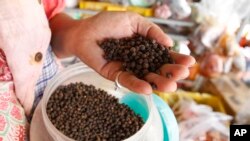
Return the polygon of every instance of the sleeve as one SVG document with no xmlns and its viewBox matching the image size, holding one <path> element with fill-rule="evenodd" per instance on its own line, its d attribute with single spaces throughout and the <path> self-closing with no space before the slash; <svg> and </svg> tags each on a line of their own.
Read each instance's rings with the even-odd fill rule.
<svg viewBox="0 0 250 141">
<path fill-rule="evenodd" d="M 47 18 L 50 19 L 57 14 L 63 11 L 63 10 L 65 6 L 65 4 L 64 0 L 42 0 L 43 5 L 46 13 Z"/>
</svg>

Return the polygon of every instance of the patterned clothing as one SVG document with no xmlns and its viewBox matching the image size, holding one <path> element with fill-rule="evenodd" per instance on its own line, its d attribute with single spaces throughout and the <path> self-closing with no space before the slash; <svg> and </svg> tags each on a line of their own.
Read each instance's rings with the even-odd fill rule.
<svg viewBox="0 0 250 141">
<path fill-rule="evenodd" d="M 30 115 L 31 110 L 39 100 L 46 85 L 48 80 L 55 75 L 57 68 L 52 58 L 51 49 L 48 49 L 51 37 L 51 32 L 48 20 L 50 19 L 58 13 L 61 12 L 64 6 L 64 0 L 0 0 L 0 141 L 19 141 L 28 140 L 27 135 L 28 123 L 25 117 Z"/>
<path fill-rule="evenodd" d="M 64 0 L 0 0 L 0 47 L 3 51 L 6 56 L 8 65 L 13 77 L 13 79 L 15 86 L 15 92 L 17 97 L 21 104 L 24 108 L 27 115 L 29 115 L 31 111 L 35 97 L 34 92 L 36 85 L 37 81 L 39 77 L 42 72 L 42 68 L 45 60 L 47 51 L 51 38 L 51 32 L 48 20 L 63 10 L 64 6 Z"/>
<path fill-rule="evenodd" d="M 12 76 L 9 68 L 6 61 L 6 57 L 2 50 L 0 48 L 0 141 L 8 140 L 12 140 L 19 141 L 26 140 L 27 128 L 26 120 L 24 110 L 23 108 L 17 99 L 14 89 L 13 77 Z M 58 70 L 58 66 L 55 59 L 50 46 L 49 46 L 43 66 L 42 74 L 40 76 L 36 84 L 35 93 L 35 98 L 33 106 L 32 113 L 30 117 L 28 117 L 28 120 L 30 120 L 33 113 L 37 105 L 41 99 L 43 95 L 44 90 L 47 85 L 48 81 L 53 78 L 56 74 Z"/>
<path fill-rule="evenodd" d="M 36 84 L 35 93 L 35 97 L 32 110 L 32 115 L 37 105 L 41 99 L 43 95 L 45 88 L 47 85 L 48 81 L 54 77 L 58 71 L 58 66 L 54 57 L 55 57 L 52 51 L 51 47 L 49 47 L 47 52 L 45 60 L 43 66 L 42 74 L 40 76 Z"/>
<path fill-rule="evenodd" d="M 27 131 L 26 130 L 26 125 L 27 127 L 26 120 L 24 110 L 18 100 L 15 94 L 14 87 L 13 79 L 9 68 L 7 64 L 5 55 L 1 49 L 0 50 L 0 141 L 21 141 L 26 140 Z"/>
</svg>

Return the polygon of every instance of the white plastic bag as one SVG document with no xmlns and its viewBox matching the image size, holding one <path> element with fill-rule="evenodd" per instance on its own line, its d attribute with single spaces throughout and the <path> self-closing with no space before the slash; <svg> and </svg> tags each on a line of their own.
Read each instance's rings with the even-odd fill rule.
<svg viewBox="0 0 250 141">
<path fill-rule="evenodd" d="M 187 1 L 185 0 L 163 0 L 163 3 L 168 5 L 170 7 L 172 14 L 173 12 L 173 17 L 176 19 L 183 19 L 187 17 L 191 14 L 191 8 Z"/>
<path fill-rule="evenodd" d="M 232 117 L 218 112 L 214 112 L 211 107 L 210 107 L 206 105 L 199 105 L 194 102 L 194 101 L 188 99 L 182 99 L 173 107 L 173 111 L 174 109 L 176 115 L 179 122 L 180 136 L 180 141 L 211 141 L 209 140 L 218 141 L 227 141 L 229 138 L 229 129 L 228 124 Z"/>
<path fill-rule="evenodd" d="M 242 19 L 249 15 L 250 11 L 250 1 L 248 0 L 209 0 L 202 0 L 198 5 L 200 6 L 203 12 L 203 14 L 206 14 L 206 16 L 213 17 L 221 22 L 226 23 L 228 23 L 232 16 L 232 15 L 236 15 L 240 18 L 238 19 Z"/>
</svg>

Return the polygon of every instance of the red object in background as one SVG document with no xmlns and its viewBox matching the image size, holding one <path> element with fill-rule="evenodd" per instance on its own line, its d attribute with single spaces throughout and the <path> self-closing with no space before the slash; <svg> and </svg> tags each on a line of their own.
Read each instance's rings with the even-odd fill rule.
<svg viewBox="0 0 250 141">
<path fill-rule="evenodd" d="M 244 47 L 247 41 L 246 37 L 242 37 L 239 43 L 241 47 Z"/>
<path fill-rule="evenodd" d="M 246 40 L 248 39 L 246 37 L 242 37 L 239 43 L 240 46 L 243 47 L 250 46 L 250 40 Z"/>
</svg>

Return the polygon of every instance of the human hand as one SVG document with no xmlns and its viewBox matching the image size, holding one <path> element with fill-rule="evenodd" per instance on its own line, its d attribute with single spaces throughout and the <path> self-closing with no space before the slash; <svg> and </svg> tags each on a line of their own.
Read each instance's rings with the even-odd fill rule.
<svg viewBox="0 0 250 141">
<path fill-rule="evenodd" d="M 128 12 L 102 12 L 81 22 L 80 27 L 75 33 L 74 42 L 74 53 L 85 63 L 107 79 L 114 81 L 117 75 L 122 69 L 121 62 L 114 61 L 108 62 L 103 57 L 104 53 L 102 49 L 99 47 L 98 42 L 104 39 L 109 38 L 116 38 L 129 37 L 136 33 L 140 34 L 149 38 L 154 39 L 159 43 L 164 45 L 167 47 L 172 46 L 173 44 L 172 40 L 156 25 L 148 21 L 144 18 L 136 14 Z M 122 72 L 119 77 L 119 83 L 123 86 L 135 92 L 143 94 L 148 94 L 152 93 L 152 89 L 149 83 L 150 82 L 154 83 L 157 87 L 157 90 L 166 92 L 167 91 L 175 91 L 177 87 L 176 82 L 178 80 L 186 78 L 189 74 L 188 67 L 194 64 L 195 62 L 194 58 L 190 56 L 182 55 L 171 51 L 171 56 L 174 60 L 176 64 L 166 64 L 160 68 L 160 74 L 150 73 L 144 77 L 145 81 L 138 78 L 132 74 L 128 72 Z M 167 78 L 166 75 L 168 73 L 172 74 L 171 78 Z"/>
</svg>

